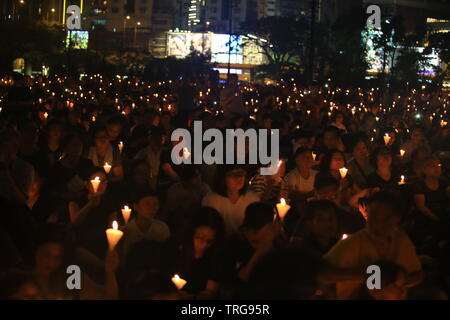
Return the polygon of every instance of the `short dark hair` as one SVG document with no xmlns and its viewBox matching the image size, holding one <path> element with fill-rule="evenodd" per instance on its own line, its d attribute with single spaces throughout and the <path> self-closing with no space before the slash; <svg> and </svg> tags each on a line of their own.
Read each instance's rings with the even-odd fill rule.
<svg viewBox="0 0 450 320">
<path fill-rule="evenodd" d="M 247 206 L 245 212 L 245 216 L 244 221 L 241 227 L 241 230 L 258 230 L 274 220 L 274 210 L 272 206 L 268 204 L 261 202 L 256 202 Z"/>
<path fill-rule="evenodd" d="M 212 188 L 214 192 L 225 197 L 227 197 L 226 183 L 226 174 L 230 171 L 238 169 L 241 169 L 247 172 L 243 166 L 241 165 L 233 164 L 235 165 L 228 165 L 222 164 L 224 165 L 219 165 L 217 166 L 213 184 Z M 244 186 L 239 192 L 241 195 L 246 193 L 248 187 L 248 183 L 245 183 Z"/>
<path fill-rule="evenodd" d="M 330 171 L 330 165 L 332 160 L 333 154 L 338 153 L 342 155 L 344 160 L 344 166 L 346 163 L 345 155 L 342 151 L 335 149 L 334 149 L 325 153 L 320 163 L 320 171 L 326 173 Z"/>
<path fill-rule="evenodd" d="M 305 147 L 298 147 L 294 155 L 294 158 L 296 158 L 301 155 L 305 153 L 311 152 L 313 151 L 309 148 Z"/>
<path fill-rule="evenodd" d="M 395 193 L 383 190 L 376 193 L 371 197 L 368 200 L 368 205 L 369 207 L 374 204 L 377 203 L 388 207 L 391 208 L 393 213 L 397 216 L 403 217 L 404 205 L 404 204 L 399 197 Z"/>
<path fill-rule="evenodd" d="M 332 210 L 336 213 L 336 206 L 332 201 L 326 200 L 316 200 L 308 202 L 305 208 L 305 213 L 304 220 L 306 221 L 313 220 L 315 216 L 318 211 Z"/>
<path fill-rule="evenodd" d="M 137 204 L 142 199 L 148 197 L 154 197 L 158 198 L 158 195 L 153 190 L 149 189 L 146 189 L 142 190 L 138 190 L 133 196 L 133 203 Z"/>
</svg>

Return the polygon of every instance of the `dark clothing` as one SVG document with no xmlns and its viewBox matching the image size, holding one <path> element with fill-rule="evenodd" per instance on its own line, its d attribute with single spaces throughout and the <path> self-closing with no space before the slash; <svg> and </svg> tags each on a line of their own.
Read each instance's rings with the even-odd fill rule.
<svg viewBox="0 0 450 320">
<path fill-rule="evenodd" d="M 248 263 L 255 251 L 255 250 L 246 239 L 242 236 L 234 236 L 226 242 L 224 251 L 222 267 L 221 272 L 221 278 L 223 282 L 231 283 L 240 283 L 238 276 L 239 271 Z"/>
<path fill-rule="evenodd" d="M 162 266 L 161 270 L 169 276 L 173 276 L 173 274 L 177 274 L 188 282 L 183 289 L 185 291 L 192 294 L 197 294 L 205 290 L 207 285 L 208 280 L 217 281 L 219 280 L 218 265 L 215 260 L 212 252 L 207 252 L 202 258 L 196 259 L 193 256 L 193 248 L 181 243 L 174 238 L 168 240 L 162 251 Z"/>
<path fill-rule="evenodd" d="M 446 190 L 449 184 L 444 180 L 440 180 L 439 187 L 437 190 L 432 190 L 428 188 L 424 181 L 421 181 L 413 187 L 413 191 L 414 195 L 419 194 L 423 194 L 425 197 L 425 205 L 435 214 L 439 217 L 443 219 L 450 219 L 448 207 L 450 203 Z"/>
</svg>

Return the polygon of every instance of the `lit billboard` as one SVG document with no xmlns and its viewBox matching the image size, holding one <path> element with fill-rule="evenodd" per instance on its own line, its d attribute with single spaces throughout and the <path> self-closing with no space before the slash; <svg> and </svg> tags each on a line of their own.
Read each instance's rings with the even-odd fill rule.
<svg viewBox="0 0 450 320">
<path fill-rule="evenodd" d="M 169 32 L 167 38 L 168 56 L 173 56 L 179 58 L 183 58 L 195 51 L 200 53 L 209 54 L 211 49 L 211 33 L 197 33 L 175 32 Z"/>
<path fill-rule="evenodd" d="M 74 49 L 79 49 L 84 50 L 88 49 L 89 36 L 89 32 L 87 31 L 82 31 L 76 30 L 78 31 L 67 31 L 66 46 L 67 48 L 71 43 L 71 48 Z"/>
<path fill-rule="evenodd" d="M 235 64 L 243 64 L 243 51 L 242 38 L 239 36 L 231 36 L 224 34 L 213 34 L 211 50 L 211 62 L 216 63 L 227 63 L 229 62 Z"/>
</svg>

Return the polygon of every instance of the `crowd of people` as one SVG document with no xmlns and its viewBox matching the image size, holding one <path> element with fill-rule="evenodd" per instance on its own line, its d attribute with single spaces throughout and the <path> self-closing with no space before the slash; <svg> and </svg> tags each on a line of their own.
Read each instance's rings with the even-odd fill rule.
<svg viewBox="0 0 450 320">
<path fill-rule="evenodd" d="M 337 88 L 330 82 L 301 87 L 292 79 L 268 83 L 241 83 L 235 74 L 224 84 L 215 75 L 184 75 L 177 80 L 151 83 L 139 79 L 94 75 L 76 79 L 65 77 L 26 77 L 15 74 L 0 79 L 0 299 L 294 299 L 317 300 L 347 299 L 360 300 L 447 299 L 450 289 L 450 141 L 449 110 L 450 94 L 423 87 L 396 92 L 387 88 Z M 172 132 L 178 128 L 192 129 L 194 121 L 202 121 L 203 129 L 279 129 L 279 161 L 275 175 L 263 175 L 260 170 L 266 164 L 175 164 L 171 158 L 172 148 L 182 141 L 171 141 Z M 381 271 L 381 288 L 371 289 L 366 285 L 369 265 L 378 265 Z M 67 268 L 74 265 L 81 269 L 81 290 L 67 287 Z M 111 251 L 105 231 L 115 221 L 124 235 Z M 181 287 L 172 278 L 176 275 L 187 282 Z M 122 214 L 126 205 L 131 211 L 131 217 Z M 286 214 L 278 209 L 281 202 L 288 210 Z M 247 144 L 244 153 L 255 147 Z"/>
</svg>

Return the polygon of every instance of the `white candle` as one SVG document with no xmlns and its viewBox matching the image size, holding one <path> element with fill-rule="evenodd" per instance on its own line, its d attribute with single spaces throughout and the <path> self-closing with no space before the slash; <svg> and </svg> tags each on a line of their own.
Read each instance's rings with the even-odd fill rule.
<svg viewBox="0 0 450 320">
<path fill-rule="evenodd" d="M 90 180 L 90 182 L 91 182 L 94 193 L 96 193 L 97 192 L 101 181 L 99 177 L 98 176 L 94 178 L 96 179 Z"/>
<path fill-rule="evenodd" d="M 48 114 L 46 111 L 44 114 L 44 118 L 47 119 L 48 118 Z"/>
<path fill-rule="evenodd" d="M 343 234 L 342 236 L 342 240 L 346 239 L 348 236 L 347 234 Z"/>
<path fill-rule="evenodd" d="M 120 141 L 118 145 L 118 146 L 120 153 L 122 153 L 124 145 L 122 141 Z"/>
<path fill-rule="evenodd" d="M 388 145 L 391 139 L 391 138 L 388 133 L 386 133 L 383 138 L 384 138 L 385 145 Z"/>
<path fill-rule="evenodd" d="M 123 232 L 119 230 L 118 229 L 118 225 L 117 221 L 113 221 L 112 226 L 113 227 L 106 230 L 106 234 L 109 246 L 110 251 L 114 250 L 114 249 L 122 237 L 123 236 Z"/>
<path fill-rule="evenodd" d="M 342 179 L 344 179 L 346 177 L 348 170 L 347 168 L 343 167 L 344 168 L 340 168 L 339 171 Z"/>
<path fill-rule="evenodd" d="M 186 146 L 185 148 L 184 146 L 183 151 L 183 155 L 185 159 L 188 159 L 189 158 L 191 154 Z"/>
<path fill-rule="evenodd" d="M 109 165 L 106 161 L 104 165 L 105 166 L 103 166 L 106 173 L 107 174 L 109 174 L 110 171 L 112 167 L 113 166 Z"/>
<path fill-rule="evenodd" d="M 316 161 L 317 154 L 313 152 L 312 154 L 313 160 L 314 161 Z"/>
<path fill-rule="evenodd" d="M 179 277 L 179 275 L 175 274 L 173 278 L 171 279 L 173 283 L 174 283 L 178 290 L 180 290 L 186 285 L 187 281 Z"/>
<path fill-rule="evenodd" d="M 403 157 L 405 153 L 405 150 L 401 149 L 400 152 L 400 156 Z"/>
<path fill-rule="evenodd" d="M 131 213 L 132 210 L 127 206 L 125 204 L 124 208 L 121 209 L 122 215 L 126 224 L 128 223 Z"/>
<path fill-rule="evenodd" d="M 403 175 L 401 175 L 401 179 L 398 184 L 400 185 L 404 185 L 405 183 L 405 176 Z"/>
<path fill-rule="evenodd" d="M 283 220 L 285 216 L 289 210 L 291 206 L 287 204 L 284 198 L 281 198 L 279 203 L 276 205 L 278 213 L 282 221 Z"/>
</svg>

